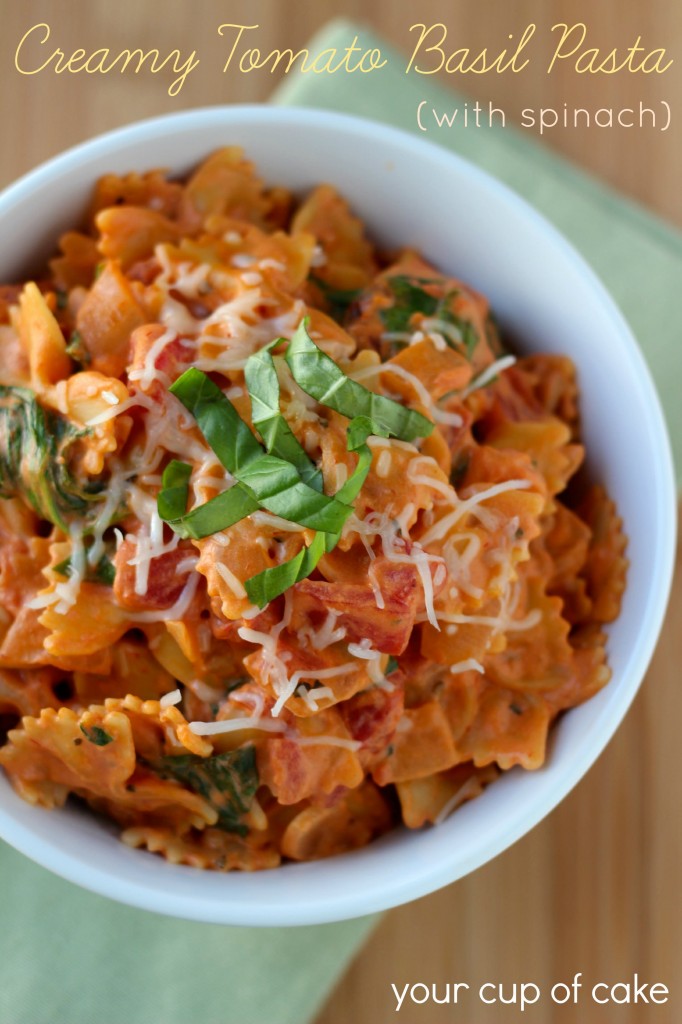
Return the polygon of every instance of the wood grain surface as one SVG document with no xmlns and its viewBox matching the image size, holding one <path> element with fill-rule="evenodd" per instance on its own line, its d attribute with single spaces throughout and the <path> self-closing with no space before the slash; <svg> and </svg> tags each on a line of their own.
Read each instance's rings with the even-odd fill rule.
<svg viewBox="0 0 682 1024">
<path fill-rule="evenodd" d="M 316 1024 L 377 1024 L 402 1019 L 414 1024 L 486 1024 L 528 1020 L 535 1024 L 676 1024 L 682 1020 L 682 923 L 680 897 L 682 777 L 677 760 L 682 710 L 682 564 L 678 564 L 672 602 L 663 635 L 641 693 L 613 742 L 583 782 L 543 824 L 492 863 L 448 889 L 387 914 L 329 1000 Z M 133 119 L 200 105 L 266 100 L 278 76 L 222 71 L 227 44 L 216 32 L 220 23 L 259 25 L 257 45 L 264 49 L 303 46 L 312 33 L 334 16 L 363 20 L 405 51 L 411 50 L 410 24 L 447 22 L 451 47 L 500 47 L 531 22 L 546 31 L 558 22 L 586 22 L 589 46 L 627 51 L 640 34 L 646 48 L 666 47 L 676 63 L 665 75 L 621 73 L 607 76 L 578 75 L 568 60 L 547 76 L 541 59 L 524 73 L 458 78 L 456 88 L 482 101 L 493 100 L 520 111 L 524 107 L 659 107 L 664 99 L 671 103 L 673 120 L 667 133 L 648 129 L 555 129 L 544 136 L 545 143 L 682 227 L 682 157 L 675 105 L 682 94 L 682 8 L 671 0 L 602 0 L 591 4 L 578 0 L 418 0 L 318 0 L 314 3 L 285 0 L 118 0 L 117 4 L 95 0 L 0 0 L 0 122 L 4 127 L 0 163 L 0 186 L 66 146 Z M 167 96 L 168 77 L 149 75 L 19 74 L 14 65 L 16 45 L 28 29 L 43 21 L 51 26 L 50 45 L 65 50 L 134 47 L 199 51 L 202 73 L 189 75 L 178 97 Z M 455 1006 L 406 1002 L 398 1015 L 391 985 L 435 984 L 442 1000 L 446 984 L 460 981 L 474 988 L 485 982 L 504 983 L 504 998 L 511 999 L 512 983 L 535 982 L 543 992 L 541 1003 L 521 1013 L 518 1005 L 484 1006 L 474 997 Z M 578 971 L 586 984 L 640 981 L 665 983 L 672 991 L 667 1005 L 598 1006 L 585 997 L 578 1007 L 553 1005 L 546 995 L 556 982 L 570 982 Z"/>
</svg>

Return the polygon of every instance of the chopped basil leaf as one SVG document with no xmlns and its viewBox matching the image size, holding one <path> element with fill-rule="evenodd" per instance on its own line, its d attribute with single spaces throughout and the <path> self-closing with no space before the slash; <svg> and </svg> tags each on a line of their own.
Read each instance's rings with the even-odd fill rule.
<svg viewBox="0 0 682 1024">
<path fill-rule="evenodd" d="M 356 467 L 337 493 L 336 497 L 345 503 L 350 504 L 355 501 L 368 475 L 372 460 L 372 452 L 367 443 L 367 438 L 371 435 L 386 437 L 387 431 L 369 418 L 365 416 L 357 416 L 350 421 L 347 433 L 347 449 L 351 452 L 355 451 L 359 457 Z M 329 553 L 336 545 L 340 539 L 340 533 L 326 537 L 326 549 Z"/>
<path fill-rule="evenodd" d="M 220 461 L 256 503 L 272 513 L 304 527 L 334 532 L 341 529 L 351 510 L 334 499 L 326 496 L 303 482 L 296 467 L 286 460 L 267 453 L 218 386 L 199 370 L 191 367 L 176 381 L 170 389 L 194 416 L 201 431 Z"/>
<path fill-rule="evenodd" d="M 171 460 L 164 470 L 162 477 L 162 489 L 158 497 L 157 505 L 160 516 L 166 521 L 178 520 L 184 516 L 186 509 L 189 491 L 189 482 L 192 471 L 191 465 L 177 460 Z"/>
<path fill-rule="evenodd" d="M 95 745 L 101 747 L 113 742 L 113 737 L 99 726 L 96 725 L 90 728 L 80 725 L 80 729 L 88 740 Z"/>
<path fill-rule="evenodd" d="M 294 378 L 301 388 L 316 399 L 350 418 L 347 434 L 347 449 L 358 453 L 358 461 L 354 470 L 334 497 L 348 507 L 356 499 L 365 481 L 372 462 L 372 452 L 366 442 L 369 435 L 386 436 L 393 434 L 405 439 L 428 435 L 434 425 L 420 414 L 373 393 L 346 377 L 337 365 L 317 347 L 308 335 L 306 321 L 303 321 L 290 342 L 286 358 Z M 340 530 L 317 533 L 309 547 L 303 549 L 288 562 L 267 569 L 244 583 L 249 600 L 261 607 L 312 573 L 324 553 L 333 550 L 340 538 Z"/>
<path fill-rule="evenodd" d="M 265 449 L 218 386 L 195 367 L 185 372 L 170 389 L 193 415 L 206 440 L 236 482 L 229 490 L 187 513 L 191 466 L 173 459 L 165 469 L 157 504 L 160 517 L 182 536 L 198 538 L 224 529 L 261 507 L 289 521 L 316 531 L 311 543 L 287 562 L 267 569 L 243 583 L 250 601 L 261 607 L 312 573 L 324 553 L 334 548 L 369 471 L 373 455 L 366 441 L 369 435 L 394 436 L 407 441 L 430 434 L 434 424 L 419 413 L 372 392 L 351 379 L 312 341 L 307 331 L 307 320 L 303 320 L 289 343 L 285 359 L 296 382 L 307 394 L 350 419 L 346 447 L 359 456 L 355 469 L 336 495 L 330 498 L 322 492 L 322 475 L 295 437 L 279 408 L 280 390 L 271 350 L 285 339 L 276 339 L 248 359 L 244 373 L 251 400 L 253 424 L 263 438 Z"/>
<path fill-rule="evenodd" d="M 165 469 L 162 478 L 162 487 L 157 499 L 158 514 L 173 530 L 183 538 L 200 539 L 225 529 L 244 518 L 259 508 L 259 504 L 241 485 L 237 484 L 190 512 L 186 512 L 189 490 L 189 480 L 191 473 L 191 466 L 173 459 Z"/>
<path fill-rule="evenodd" d="M 250 356 L 245 365 L 245 378 L 251 402 L 252 422 L 262 438 L 268 452 L 290 463 L 295 467 L 304 483 L 321 492 L 323 482 L 321 470 L 313 463 L 295 436 L 280 409 L 280 388 L 276 370 L 270 349 L 280 343 L 277 338 L 274 342 Z"/>
<path fill-rule="evenodd" d="M 267 569 L 246 581 L 244 585 L 251 602 L 261 607 L 312 573 L 324 553 L 332 551 L 340 539 L 341 532 L 317 533 L 309 547 L 305 547 L 289 561 Z M 385 431 L 366 417 L 361 416 L 351 420 L 347 434 L 347 446 L 349 451 L 357 450 L 358 462 L 354 470 L 336 495 L 338 499 L 349 505 L 356 499 L 368 474 L 372 459 L 372 453 L 365 441 L 370 434 L 385 436 Z"/>
<path fill-rule="evenodd" d="M 350 419 L 361 416 L 367 417 L 378 429 L 387 431 L 387 435 L 406 441 L 428 436 L 432 432 L 434 424 L 421 414 L 381 395 L 376 394 L 345 375 L 338 365 L 313 342 L 307 331 L 307 320 L 303 320 L 293 335 L 286 352 L 286 361 L 297 383 L 307 394 Z"/>
<path fill-rule="evenodd" d="M 265 570 L 245 581 L 244 586 L 250 601 L 262 608 L 276 597 L 283 593 L 296 583 L 310 575 L 326 550 L 326 534 L 317 532 L 308 548 L 304 546 L 296 556 L 288 561 Z"/>
<path fill-rule="evenodd" d="M 192 367 L 183 373 L 169 389 L 175 395 L 194 417 L 205 439 L 227 471 L 234 475 L 243 467 L 256 460 L 265 453 L 262 447 L 246 423 L 242 420 L 234 406 L 217 385 L 204 372 Z"/>
<path fill-rule="evenodd" d="M 387 676 L 396 670 L 399 666 L 398 660 L 395 657 L 391 655 L 388 660 L 387 665 L 385 669 L 384 675 Z"/>
<path fill-rule="evenodd" d="M 478 334 L 476 330 L 470 322 L 458 317 L 450 313 L 449 321 L 459 330 L 464 347 L 468 358 L 472 358 L 479 340 Z"/>
<path fill-rule="evenodd" d="M 189 754 L 163 757 L 152 767 L 161 772 L 170 775 L 200 795 L 212 805 L 218 813 L 217 827 L 245 836 L 249 831 L 240 819 L 248 811 L 259 784 L 256 762 L 255 747 L 249 745 L 205 758 Z"/>
<path fill-rule="evenodd" d="M 104 554 L 94 568 L 96 581 L 112 587 L 115 581 L 116 572 L 114 564 Z"/>
<path fill-rule="evenodd" d="M 340 530 L 351 512 L 350 507 L 331 497 L 326 496 L 303 483 L 296 469 L 291 463 L 267 454 L 239 470 L 239 479 L 256 498 L 265 509 L 282 518 L 308 528 L 330 532 Z"/>
</svg>

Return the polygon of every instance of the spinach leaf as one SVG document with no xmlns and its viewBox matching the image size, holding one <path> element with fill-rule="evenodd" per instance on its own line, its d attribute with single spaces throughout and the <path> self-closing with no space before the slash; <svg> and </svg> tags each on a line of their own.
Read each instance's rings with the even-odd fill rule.
<svg viewBox="0 0 682 1024">
<path fill-rule="evenodd" d="M 401 275 L 397 275 L 388 279 L 388 284 L 395 297 L 395 302 L 390 308 L 381 310 L 380 316 L 388 332 L 403 332 L 408 330 L 411 318 L 416 312 L 428 317 L 432 317 L 436 315 L 439 305 L 439 300 L 414 283 L 415 280 L 427 284 L 440 282 L 423 279 L 414 279 Z"/>
<path fill-rule="evenodd" d="M 96 725 L 90 728 L 80 725 L 80 729 L 89 741 L 90 742 L 97 746 L 105 746 L 112 742 L 113 742 L 113 737 L 102 728 Z"/>
<path fill-rule="evenodd" d="M 98 499 L 104 486 L 100 481 L 82 485 L 73 480 L 68 467 L 68 450 L 75 440 L 87 435 L 87 431 L 79 428 L 64 418 L 41 406 L 31 390 L 19 387 L 0 386 L 0 497 L 6 498 L 18 496 L 33 507 L 40 517 L 68 532 L 68 518 L 87 512 L 92 502 Z"/>
<path fill-rule="evenodd" d="M 341 289 L 335 288 L 316 275 L 310 274 L 309 279 L 321 292 L 327 304 L 329 316 L 338 322 L 343 320 L 349 308 L 359 297 L 362 293 L 362 289 Z"/>
<path fill-rule="evenodd" d="M 256 762 L 255 749 L 251 744 L 234 750 L 204 758 L 189 754 L 163 757 L 153 765 L 157 771 L 170 775 L 207 800 L 218 812 L 218 827 L 243 836 L 247 835 L 248 829 L 240 820 L 248 811 L 259 784 Z"/>
<path fill-rule="evenodd" d="M 80 334 L 76 329 L 71 334 L 70 339 L 66 347 L 66 352 L 69 357 L 83 368 L 89 367 L 92 361 L 92 356 L 86 347 Z"/>
<path fill-rule="evenodd" d="M 452 348 L 463 348 L 467 357 L 471 358 L 479 339 L 477 331 L 471 323 L 453 313 L 450 308 L 450 304 L 457 294 L 456 290 L 451 290 L 440 300 L 419 286 L 425 284 L 442 284 L 436 279 L 411 278 L 403 275 L 397 275 L 388 279 L 388 284 L 395 297 L 395 303 L 390 307 L 379 312 L 387 332 L 396 333 L 408 332 L 411 328 L 411 318 L 416 313 L 420 313 L 425 317 L 440 320 L 454 327 L 460 338 L 460 342 L 458 346 L 449 335 L 444 335 L 446 343 Z"/>
<path fill-rule="evenodd" d="M 95 566 L 88 565 L 85 577 L 87 582 L 101 583 L 109 586 L 113 586 L 115 579 L 115 567 L 109 558 L 103 554 Z M 71 555 L 54 567 L 53 571 L 63 576 L 67 577 L 71 576 L 72 570 Z"/>
</svg>

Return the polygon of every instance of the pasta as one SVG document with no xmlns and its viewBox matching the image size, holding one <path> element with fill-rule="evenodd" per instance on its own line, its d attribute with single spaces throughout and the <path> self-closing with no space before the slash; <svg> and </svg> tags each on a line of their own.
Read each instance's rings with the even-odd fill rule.
<svg viewBox="0 0 682 1024">
<path fill-rule="evenodd" d="M 83 227 L 64 234 L 43 278 L 0 288 L 0 764 L 22 798 L 51 810 L 75 799 L 118 823 L 124 843 L 200 869 L 252 870 L 333 855 L 365 845 L 401 822 L 411 829 L 438 824 L 514 765 L 533 771 L 543 764 L 552 722 L 608 683 L 604 626 L 617 617 L 626 576 L 622 523 L 604 488 L 583 482 L 576 374 L 568 357 L 539 354 L 517 358 L 505 349 L 485 298 L 410 249 L 380 253 L 339 193 L 324 184 L 300 200 L 281 187 L 267 188 L 238 148 L 216 151 L 183 182 L 157 171 L 106 176 L 96 185 Z"/>
</svg>

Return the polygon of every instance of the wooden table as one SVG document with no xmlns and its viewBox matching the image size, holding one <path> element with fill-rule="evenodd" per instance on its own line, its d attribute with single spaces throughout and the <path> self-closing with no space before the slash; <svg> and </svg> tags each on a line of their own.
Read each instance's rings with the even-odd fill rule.
<svg viewBox="0 0 682 1024">
<path fill-rule="evenodd" d="M 682 703 L 678 664 L 682 661 L 682 569 L 679 565 L 666 627 L 640 696 L 609 748 L 583 782 L 547 820 L 513 848 L 470 877 L 434 895 L 387 914 L 330 999 L 316 1024 L 379 1024 L 400 1018 L 417 1024 L 509 1022 L 525 1019 L 538 1023 L 674 1024 L 682 1019 L 680 886 L 682 777 L 677 760 Z M 651 0 L 640 8 L 624 0 L 603 0 L 597 5 L 560 0 L 478 0 L 453 4 L 440 0 L 317 0 L 315 5 L 279 0 L 192 3 L 187 0 L 70 0 L 69 4 L 28 0 L 22 4 L 5 2 L 0 47 L 0 121 L 4 126 L 0 185 L 64 147 L 132 119 L 204 104 L 265 100 L 278 76 L 221 71 L 227 53 L 216 27 L 223 22 L 257 25 L 261 49 L 303 46 L 311 33 L 335 15 L 362 19 L 405 50 L 411 50 L 411 24 L 446 22 L 451 47 L 499 48 L 533 22 L 545 39 L 555 23 L 586 20 L 588 46 L 625 53 L 640 34 L 647 49 L 666 47 L 676 63 L 663 75 L 622 72 L 611 75 L 578 74 L 569 60 L 546 75 L 543 50 L 525 72 L 459 77 L 456 87 L 482 101 L 505 102 L 507 109 L 534 107 L 656 107 L 667 99 L 674 114 L 670 130 L 557 128 L 543 136 L 546 143 L 682 227 L 682 154 L 675 118 L 675 101 L 682 93 L 682 14 L 670 0 Z M 49 69 L 23 76 L 14 67 L 16 47 L 27 29 L 44 21 L 50 25 L 49 51 L 129 47 L 197 49 L 202 67 L 188 76 L 178 96 L 169 96 L 162 76 L 55 74 Z M 542 1004 L 520 1015 L 518 1006 L 406 1004 L 397 1017 L 391 984 L 436 984 L 441 999 L 446 981 L 502 984 L 508 1000 L 513 982 L 534 982 L 543 990 Z M 673 991 L 665 1006 L 553 1006 L 545 996 L 556 982 L 570 982 L 578 971 L 586 984 L 628 982 L 636 971 L 641 981 L 666 983 Z M 24 70 L 36 67 L 40 48 L 26 45 Z"/>
</svg>

